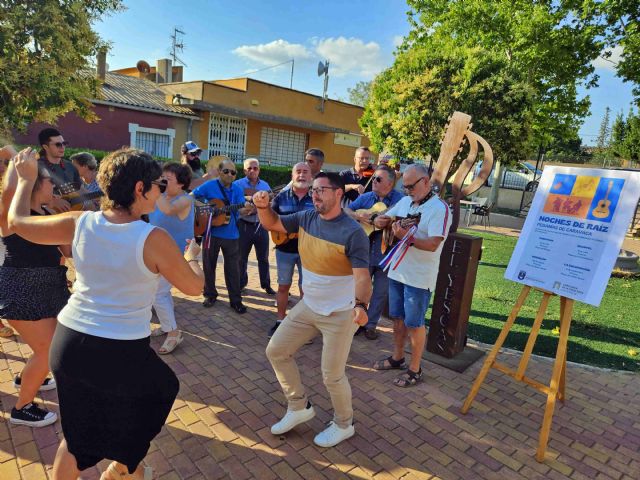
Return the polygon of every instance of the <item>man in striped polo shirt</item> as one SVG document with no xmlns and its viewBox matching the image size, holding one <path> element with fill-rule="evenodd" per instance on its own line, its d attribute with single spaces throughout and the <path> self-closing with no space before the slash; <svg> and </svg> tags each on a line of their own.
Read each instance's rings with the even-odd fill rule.
<svg viewBox="0 0 640 480">
<path fill-rule="evenodd" d="M 400 387 L 407 387 L 415 385 L 422 380 L 421 360 L 426 341 L 425 317 L 433 291 L 435 290 L 442 248 L 449 231 L 451 218 L 448 205 L 437 195 L 432 192 L 428 169 L 425 165 L 416 164 L 410 166 L 403 174 L 404 189 L 407 194 L 384 215 L 378 216 L 374 222 L 377 227 L 384 228 L 391 224 L 395 237 L 402 240 L 410 229 L 393 220 L 417 214 L 421 215 L 416 230 L 404 255 L 398 255 L 391 263 L 388 271 L 389 285 L 389 315 L 394 323 L 394 351 L 391 356 L 375 362 L 373 367 L 378 370 L 403 369 L 407 368 L 404 356 L 404 347 L 408 335 L 411 346 L 411 361 L 406 372 L 395 379 L 394 384 Z"/>
</svg>

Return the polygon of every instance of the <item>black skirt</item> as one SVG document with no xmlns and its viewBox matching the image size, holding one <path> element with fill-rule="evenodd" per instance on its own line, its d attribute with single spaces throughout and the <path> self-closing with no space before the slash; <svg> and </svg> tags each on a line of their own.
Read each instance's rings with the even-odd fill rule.
<svg viewBox="0 0 640 480">
<path fill-rule="evenodd" d="M 114 460 L 127 465 L 131 474 L 146 455 L 151 441 L 160 431 L 168 416 L 179 389 L 179 383 L 175 374 L 157 355 L 150 347 L 149 337 L 138 340 L 117 340 L 98 337 L 78 332 L 58 323 L 50 351 L 50 366 L 56 381 L 59 401 L 62 428 L 69 450 L 75 457 L 80 471 L 94 466 L 103 459 Z"/>
<path fill-rule="evenodd" d="M 35 321 L 46 318 L 55 318 L 66 304 L 70 296 L 66 277 L 67 267 L 63 266 L 21 268 L 0 266 L 0 319 Z"/>
</svg>

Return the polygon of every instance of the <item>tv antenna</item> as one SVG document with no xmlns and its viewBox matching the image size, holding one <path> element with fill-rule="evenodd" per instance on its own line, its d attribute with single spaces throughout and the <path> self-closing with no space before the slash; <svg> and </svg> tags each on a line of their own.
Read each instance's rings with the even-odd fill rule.
<svg viewBox="0 0 640 480">
<path fill-rule="evenodd" d="M 320 78 L 324 73 L 324 83 L 323 92 L 320 105 L 318 108 L 321 112 L 324 112 L 324 104 L 327 97 L 328 82 L 329 78 L 328 74 L 329 68 L 329 61 L 327 60 L 323 63 L 321 60 L 318 64 L 317 70 L 317 74 Z"/>
<path fill-rule="evenodd" d="M 185 35 L 185 32 L 181 30 L 174 26 L 174 31 L 171 37 L 172 41 L 172 45 L 171 56 L 173 60 L 173 64 L 181 63 L 183 66 L 187 67 L 186 63 L 179 58 L 176 52 L 179 51 L 181 54 L 183 51 L 185 46 L 181 37 L 179 40 L 178 35 Z"/>
</svg>

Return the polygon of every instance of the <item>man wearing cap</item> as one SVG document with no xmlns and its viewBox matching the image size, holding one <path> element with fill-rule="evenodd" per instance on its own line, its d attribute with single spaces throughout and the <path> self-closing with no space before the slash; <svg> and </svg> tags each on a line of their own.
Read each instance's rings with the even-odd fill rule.
<svg viewBox="0 0 640 480">
<path fill-rule="evenodd" d="M 202 168 L 200 157 L 202 150 L 196 143 L 190 140 L 184 143 L 181 147 L 181 151 L 182 155 L 181 159 L 181 163 L 188 165 L 192 171 L 192 180 L 188 189 L 192 190 L 204 183 L 209 179 L 205 178 L 205 174 Z"/>
</svg>

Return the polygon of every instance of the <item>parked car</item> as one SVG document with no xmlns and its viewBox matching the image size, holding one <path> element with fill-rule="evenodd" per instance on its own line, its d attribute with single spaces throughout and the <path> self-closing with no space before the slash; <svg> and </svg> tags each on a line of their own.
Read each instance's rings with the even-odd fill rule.
<svg viewBox="0 0 640 480">
<path fill-rule="evenodd" d="M 500 180 L 500 187 L 505 188 L 521 190 L 524 190 L 527 184 L 535 179 L 538 180 L 542 174 L 541 170 L 535 168 L 535 166 L 528 162 L 519 162 L 517 166 L 509 167 L 503 172 L 503 176 Z M 492 186 L 494 171 L 493 169 L 487 181 L 487 186 Z M 476 175 L 481 167 L 481 162 L 480 166 L 476 168 Z"/>
</svg>

